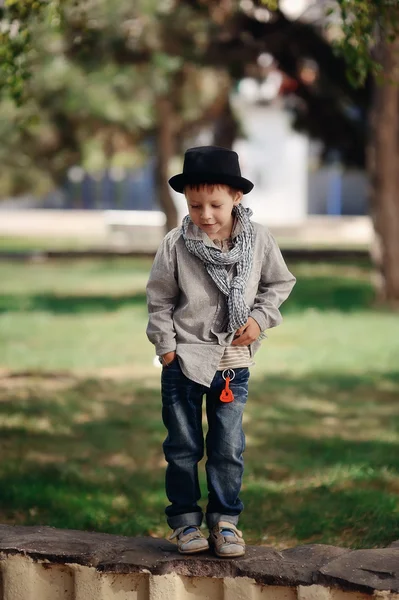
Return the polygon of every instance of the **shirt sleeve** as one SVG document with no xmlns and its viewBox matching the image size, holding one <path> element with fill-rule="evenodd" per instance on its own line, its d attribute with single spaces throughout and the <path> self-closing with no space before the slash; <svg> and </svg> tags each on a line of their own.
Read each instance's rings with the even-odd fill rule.
<svg viewBox="0 0 399 600">
<path fill-rule="evenodd" d="M 258 324 L 262 332 L 280 324 L 283 319 L 279 310 L 280 305 L 287 299 L 297 279 L 291 274 L 286 265 L 279 248 L 272 235 L 269 232 L 269 243 L 266 249 L 263 261 L 260 280 L 252 311 L 250 315 Z"/>
<path fill-rule="evenodd" d="M 179 297 L 179 288 L 177 278 L 177 274 L 176 249 L 169 233 L 164 239 L 159 248 L 155 257 L 147 284 L 146 288 L 149 319 L 146 331 L 148 339 L 155 345 L 156 354 L 160 356 L 169 352 L 176 350 L 176 335 L 173 323 L 173 313 Z"/>
</svg>

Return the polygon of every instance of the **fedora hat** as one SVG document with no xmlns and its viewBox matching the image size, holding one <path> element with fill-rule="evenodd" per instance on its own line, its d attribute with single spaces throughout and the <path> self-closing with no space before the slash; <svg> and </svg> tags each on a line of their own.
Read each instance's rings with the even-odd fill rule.
<svg viewBox="0 0 399 600">
<path fill-rule="evenodd" d="M 188 149 L 185 153 L 184 159 L 183 172 L 170 178 L 169 181 L 170 186 L 177 192 L 183 193 L 185 185 L 196 184 L 224 184 L 241 191 L 245 194 L 251 191 L 254 186 L 252 182 L 242 177 L 241 174 L 237 153 L 231 150 L 222 147 L 210 146 L 203 146 Z"/>
</svg>

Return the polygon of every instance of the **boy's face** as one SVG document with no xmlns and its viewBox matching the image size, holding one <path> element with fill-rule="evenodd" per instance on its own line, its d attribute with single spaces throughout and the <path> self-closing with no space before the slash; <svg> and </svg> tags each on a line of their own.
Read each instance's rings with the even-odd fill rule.
<svg viewBox="0 0 399 600">
<path fill-rule="evenodd" d="M 232 209 L 241 201 L 243 194 L 241 191 L 232 191 L 227 186 L 221 185 L 206 185 L 198 187 L 185 187 L 185 193 L 190 217 L 194 224 L 206 233 L 210 239 L 224 240 L 230 236 L 233 224 Z"/>
</svg>

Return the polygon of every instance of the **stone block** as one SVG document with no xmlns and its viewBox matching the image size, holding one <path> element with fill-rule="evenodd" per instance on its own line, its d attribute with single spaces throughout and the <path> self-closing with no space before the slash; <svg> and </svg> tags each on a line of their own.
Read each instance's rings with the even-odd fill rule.
<svg viewBox="0 0 399 600">
<path fill-rule="evenodd" d="M 351 590 L 355 590 L 370 593 L 388 590 L 392 592 L 399 592 L 399 548 L 392 548 L 359 550 L 343 554 L 334 560 L 321 567 L 317 576 L 318 583 L 330 585 L 344 589 Z"/>
<path fill-rule="evenodd" d="M 355 591 L 351 592 L 346 592 L 342 590 L 323 586 L 316 584 L 311 586 L 298 586 L 298 600 L 370 600 L 370 595 L 361 593 Z"/>
<path fill-rule="evenodd" d="M 1 566 L 2 570 L 3 588 L 3 600 L 52 600 L 56 598 L 60 600 L 74 600 L 74 587 L 73 574 L 67 565 L 52 564 L 47 562 L 39 563 L 23 556 L 16 555 L 8 558 L 7 561 L 3 561 Z"/>
<path fill-rule="evenodd" d="M 200 577 L 183 577 L 173 573 L 162 575 L 150 575 L 149 580 L 149 600 L 224 600 L 223 593 L 223 581 L 219 579 Z"/>
<path fill-rule="evenodd" d="M 274 586 L 260 586 L 252 579 L 246 577 L 232 578 L 226 578 L 223 580 L 224 590 L 223 600 L 296 600 L 297 596 L 295 588 L 280 587 Z"/>
<path fill-rule="evenodd" d="M 395 543 L 388 548 L 369 550 L 350 550 L 321 544 L 305 545 L 279 552 L 273 548 L 248 546 L 245 557 L 234 559 L 219 559 L 209 551 L 199 555 L 187 556 L 178 554 L 176 546 L 165 540 L 141 537 L 133 538 L 81 531 L 59 530 L 48 527 L 14 527 L 0 524 L 0 600 L 207 600 L 342 600 L 365 600 L 372 597 L 379 600 L 399 600 L 399 546 Z"/>
</svg>

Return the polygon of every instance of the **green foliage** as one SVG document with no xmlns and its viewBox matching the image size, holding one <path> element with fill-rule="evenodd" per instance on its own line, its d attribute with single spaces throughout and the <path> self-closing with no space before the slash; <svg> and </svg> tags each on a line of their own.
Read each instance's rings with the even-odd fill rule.
<svg viewBox="0 0 399 600">
<path fill-rule="evenodd" d="M 262 2 L 269 10 L 274 11 L 278 10 L 279 6 L 279 0 L 262 0 Z"/>
<path fill-rule="evenodd" d="M 21 2 L 17 0 L 6 0 L 0 10 L 0 98 L 2 92 L 7 91 L 17 105 L 21 105 L 25 98 L 25 82 L 31 75 L 31 55 L 33 51 L 32 38 L 32 25 L 46 13 L 52 15 L 57 2 L 53 0 L 49 2 L 45 0 L 25 0 Z"/>
<path fill-rule="evenodd" d="M 168 96 L 177 114 L 176 128 L 200 118 L 205 110 L 215 99 L 226 79 L 217 72 L 210 76 L 211 69 L 203 67 L 200 60 L 210 38 L 213 26 L 206 12 L 199 14 L 185 3 L 118 0 L 94 0 L 90 2 L 44 0 L 25 4 L 11 1 L 5 4 L 0 14 L 1 51 L 4 58 L 0 73 L 0 110 L 10 117 L 0 123 L 0 157 L 4 155 L 8 176 L 0 182 L 0 196 L 28 191 L 34 193 L 43 190 L 44 179 L 53 180 L 56 185 L 63 180 L 69 167 L 78 164 L 99 170 L 111 166 L 114 160 L 127 168 L 144 159 L 140 141 L 157 129 L 156 101 L 159 96 Z"/>
<path fill-rule="evenodd" d="M 355 86 L 363 85 L 369 73 L 379 76 L 382 69 L 377 57 L 373 53 L 373 49 L 381 38 L 391 43 L 399 34 L 399 3 L 395 0 L 335 0 L 341 20 L 340 33 L 332 42 L 337 52 L 344 56 L 348 65 L 347 75 L 351 83 Z M 271 10 L 278 10 L 278 0 L 261 0 Z M 338 12 L 335 7 L 330 7 L 326 12 L 326 17 L 334 15 Z"/>
<path fill-rule="evenodd" d="M 348 75 L 353 84 L 363 84 L 369 72 L 379 75 L 382 67 L 371 51 L 380 38 L 392 42 L 399 33 L 399 5 L 391 0 L 337 0 L 340 9 L 342 20 L 342 38 L 336 42 L 336 47 L 345 57 L 348 63 Z"/>
<path fill-rule="evenodd" d="M 225 68 L 217 70 L 203 64 L 209 45 L 239 8 L 239 2 L 220 4 L 211 2 L 189 3 L 177 0 L 162 1 L 94 0 L 88 2 L 69 0 L 7 0 L 0 9 L 0 111 L 7 117 L 0 122 L 0 157 L 8 172 L 0 182 L 0 197 L 25 192 L 41 193 L 64 180 L 67 169 L 76 164 L 83 164 L 91 169 L 104 169 L 114 160 L 128 168 L 144 158 L 140 140 L 157 130 L 157 98 L 167 97 L 174 109 L 174 137 L 200 120 L 224 88 L 231 85 Z M 337 3 L 342 19 L 342 36 L 336 41 L 337 50 L 344 53 L 348 62 L 348 76 L 353 82 L 362 83 L 370 69 L 379 69 L 370 52 L 377 31 L 391 39 L 398 31 L 398 7 L 390 0 L 341 0 Z M 277 9 L 277 0 L 263 0 L 270 9 Z"/>
</svg>

